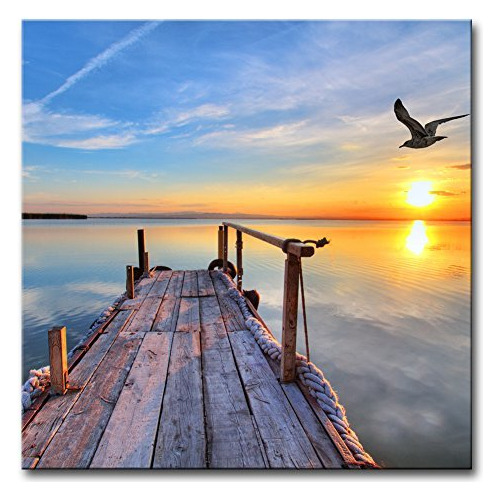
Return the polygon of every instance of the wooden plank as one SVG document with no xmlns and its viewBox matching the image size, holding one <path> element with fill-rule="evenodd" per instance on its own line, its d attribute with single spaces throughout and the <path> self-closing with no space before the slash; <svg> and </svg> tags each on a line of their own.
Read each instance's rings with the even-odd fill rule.
<svg viewBox="0 0 500 500">
<path fill-rule="evenodd" d="M 141 306 L 130 323 L 129 330 L 134 331 L 150 331 L 152 327 L 156 317 L 159 308 L 163 298 L 156 296 L 151 297 L 147 296 L 144 300 Z"/>
<path fill-rule="evenodd" d="M 66 417 L 41 457 L 36 468 L 88 468 L 128 374 L 144 336 L 146 332 L 139 332 L 121 331 L 104 359 L 100 367 L 95 373 Z"/>
<path fill-rule="evenodd" d="M 201 368 L 200 334 L 190 331 L 185 333 L 175 332 L 173 340 L 165 392 L 163 402 L 153 463 L 153 468 L 206 468 L 206 440 L 204 426 L 204 415 Z"/>
<path fill-rule="evenodd" d="M 172 271 L 164 270 L 166 271 L 158 271 L 154 274 L 158 275 L 155 282 L 148 293 L 148 297 L 156 297 L 154 296 L 162 297 L 165 293 L 172 275 Z"/>
<path fill-rule="evenodd" d="M 184 297 L 198 297 L 198 286 L 197 271 L 185 271 L 183 284 L 181 296 Z"/>
<path fill-rule="evenodd" d="M 216 468 L 264 468 L 265 464 L 243 389 L 239 378 L 231 348 L 220 312 L 216 296 L 200 297 L 202 358 L 204 395 L 207 433 L 207 452 L 209 467 Z"/>
<path fill-rule="evenodd" d="M 246 329 L 245 321 L 239 308 L 235 301 L 229 297 L 227 288 L 215 274 L 216 270 L 210 273 L 219 304 L 220 308 L 227 332 L 241 331 Z"/>
<path fill-rule="evenodd" d="M 22 452 L 24 457 L 33 457 L 40 456 L 43 452 L 77 399 L 81 395 L 81 391 L 68 391 L 64 397 L 53 396 L 49 398 L 34 418 L 26 427 L 22 434 Z M 121 311 L 107 327 L 107 335 L 100 335 L 83 358 L 70 373 L 69 377 L 71 385 L 84 388 L 93 374 L 97 370 L 116 338 L 119 332 L 127 323 L 133 311 Z"/>
<path fill-rule="evenodd" d="M 165 294 L 165 298 L 172 296 L 177 297 L 181 297 L 181 295 L 185 273 L 184 271 L 173 271 Z"/>
<path fill-rule="evenodd" d="M 156 281 L 160 273 L 155 273 L 155 275 L 151 277 L 144 277 L 139 280 L 135 287 L 135 297 L 142 297 L 142 298 L 146 297 Z"/>
<path fill-rule="evenodd" d="M 180 298 L 184 276 L 184 271 L 173 271 L 166 291 L 157 313 L 152 329 L 154 331 L 175 331 L 179 312 L 180 302 Z"/>
<path fill-rule="evenodd" d="M 181 297 L 176 328 L 175 331 L 182 332 L 199 332 L 200 328 L 200 323 L 199 300 L 197 297 Z"/>
<path fill-rule="evenodd" d="M 215 295 L 215 290 L 210 276 L 209 271 L 203 270 L 197 270 L 198 286 L 198 296 L 211 296 Z"/>
<path fill-rule="evenodd" d="M 22 458 L 22 464 L 21 462 L 22 469 L 34 469 L 36 466 L 39 460 L 39 458 L 37 457 L 33 458 L 33 457 Z"/>
<path fill-rule="evenodd" d="M 336 447 L 317 418 L 311 407 L 299 388 L 296 383 L 281 384 L 283 390 L 295 412 L 324 467 L 333 469 L 343 468 L 344 462 Z"/>
<path fill-rule="evenodd" d="M 245 330 L 228 334 L 234 352 L 240 375 L 242 379 L 271 467 L 276 468 L 322 468 L 322 464 L 283 391 L 280 385 L 276 380 L 262 352 L 249 331 Z"/>
<path fill-rule="evenodd" d="M 173 332 L 150 332 L 145 336 L 103 435 L 91 464 L 90 468 L 147 468 L 151 467 L 154 445 L 166 379 Z"/>
</svg>

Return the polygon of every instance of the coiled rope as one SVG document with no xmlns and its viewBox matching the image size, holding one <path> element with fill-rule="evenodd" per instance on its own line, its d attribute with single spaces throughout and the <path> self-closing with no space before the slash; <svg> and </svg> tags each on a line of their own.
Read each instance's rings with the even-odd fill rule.
<svg viewBox="0 0 500 500">
<path fill-rule="evenodd" d="M 312 363 L 303 355 L 296 353 L 296 372 L 299 380 L 316 400 L 327 416 L 356 460 L 366 467 L 377 468 L 378 466 L 372 457 L 365 451 L 353 429 L 351 428 L 346 416 L 344 407 L 339 403 L 337 395 L 320 369 Z M 233 281 L 224 272 L 220 271 L 216 275 L 227 287 L 229 296 L 237 303 L 245 319 L 245 324 L 252 334 L 262 351 L 274 360 L 281 360 L 282 346 L 259 320 L 251 312 L 244 298 L 237 289 Z"/>
</svg>

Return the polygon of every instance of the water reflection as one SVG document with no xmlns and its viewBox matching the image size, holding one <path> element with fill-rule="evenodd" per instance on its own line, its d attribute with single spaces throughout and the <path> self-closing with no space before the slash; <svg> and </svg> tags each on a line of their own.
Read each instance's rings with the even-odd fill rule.
<svg viewBox="0 0 500 500">
<path fill-rule="evenodd" d="M 470 223 L 335 221 L 240 221 L 239 222 L 283 238 L 315 239 L 326 237 L 332 242 L 303 263 L 312 360 L 322 369 L 337 391 L 351 423 L 367 450 L 382 464 L 391 467 L 468 467 L 470 458 Z M 54 324 L 65 324 L 68 328 L 68 349 L 125 286 L 125 265 L 137 262 L 136 229 L 144 226 L 151 265 L 167 265 L 175 269 L 204 269 L 217 254 L 217 227 L 220 221 L 148 221 L 118 220 L 55 222 L 31 221 L 23 224 L 24 293 L 23 298 L 23 381 L 28 369 L 47 365 L 47 328 Z M 244 289 L 257 289 L 262 296 L 259 311 L 273 332 L 280 338 L 282 315 L 284 255 L 279 249 L 244 235 Z M 229 259 L 235 263 L 235 232 L 230 230 Z M 297 348 L 304 353 L 303 331 L 300 327 Z"/>
<path fill-rule="evenodd" d="M 411 228 L 410 232 L 406 239 L 406 248 L 415 254 L 420 255 L 426 246 L 429 242 L 426 232 L 426 226 L 424 221 L 420 220 L 415 220 Z"/>
</svg>

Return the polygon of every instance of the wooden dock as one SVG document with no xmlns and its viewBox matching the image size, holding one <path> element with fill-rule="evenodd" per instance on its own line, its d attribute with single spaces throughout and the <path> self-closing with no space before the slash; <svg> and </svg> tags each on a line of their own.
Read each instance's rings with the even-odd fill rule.
<svg viewBox="0 0 500 500">
<path fill-rule="evenodd" d="M 315 402 L 306 396 L 296 382 L 283 384 L 278 380 L 279 366 L 264 355 L 246 327 L 241 312 L 213 271 L 161 271 L 138 282 L 135 298 L 123 302 L 86 352 L 69 372 L 70 390 L 61 396 L 50 395 L 39 410 L 34 412 L 22 435 L 24 468 L 339 468 L 347 466 L 335 443 L 337 438 L 322 411 Z"/>
<path fill-rule="evenodd" d="M 314 255 L 314 248 L 295 239 L 286 240 L 230 223 L 219 226 L 218 270 L 171 270 L 159 267 L 150 272 L 143 230 L 138 230 L 139 268 L 127 267 L 127 291 L 105 323 L 96 329 L 75 352 L 67 367 L 65 327 L 54 327 L 49 332 L 51 390 L 43 392 L 23 415 L 22 440 L 22 467 L 26 469 L 133 469 L 275 468 L 318 469 L 358 468 L 367 465 L 354 458 L 364 456 L 356 437 L 337 417 L 325 413 L 322 402 L 312 397 L 304 384 L 296 376 L 296 338 L 300 259 Z M 263 351 L 246 325 L 241 307 L 265 325 L 250 301 L 242 293 L 242 233 L 279 247 L 286 253 L 281 361 L 275 361 Z M 228 226 L 236 229 L 237 268 L 228 261 Z M 231 265 L 236 283 L 230 292 L 228 278 L 221 279 L 221 272 L 229 274 Z M 134 281 L 134 268 L 141 277 Z M 377 466 L 369 457 L 368 465 Z"/>
</svg>

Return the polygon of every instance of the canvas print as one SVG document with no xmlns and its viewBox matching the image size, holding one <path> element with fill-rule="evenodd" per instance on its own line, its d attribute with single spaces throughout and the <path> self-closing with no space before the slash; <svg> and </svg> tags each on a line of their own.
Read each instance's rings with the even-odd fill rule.
<svg viewBox="0 0 500 500">
<path fill-rule="evenodd" d="M 328 469 L 333 470 L 471 469 L 471 22 L 467 20 L 322 21 L 32 20 L 22 23 L 22 268 L 22 469 L 42 469 Z"/>
</svg>

